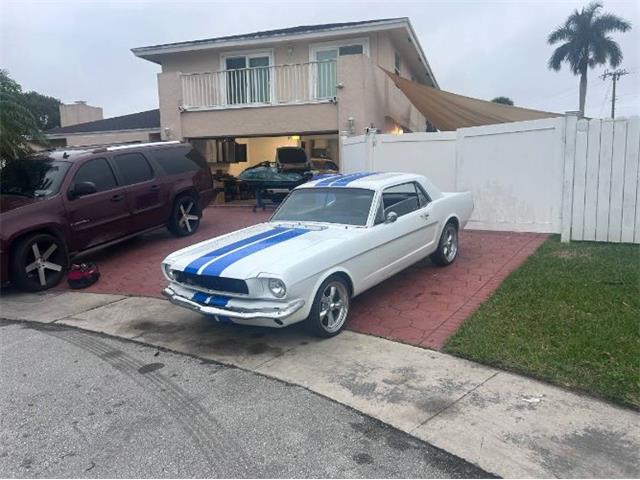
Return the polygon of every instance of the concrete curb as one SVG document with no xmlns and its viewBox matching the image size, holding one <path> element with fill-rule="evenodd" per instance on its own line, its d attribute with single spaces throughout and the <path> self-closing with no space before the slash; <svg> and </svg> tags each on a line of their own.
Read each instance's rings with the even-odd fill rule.
<svg viewBox="0 0 640 480">
<path fill-rule="evenodd" d="M 571 392 L 539 381 L 498 370 L 445 354 L 348 331 L 328 340 L 311 338 L 298 327 L 276 330 L 217 325 L 191 312 L 176 307 L 160 299 L 65 292 L 56 293 L 4 295 L 0 299 L 0 316 L 9 319 L 61 324 L 132 340 L 238 367 L 303 387 L 367 414 L 494 473 L 507 477 L 640 477 L 638 452 L 640 448 L 640 414 L 587 396 Z"/>
</svg>

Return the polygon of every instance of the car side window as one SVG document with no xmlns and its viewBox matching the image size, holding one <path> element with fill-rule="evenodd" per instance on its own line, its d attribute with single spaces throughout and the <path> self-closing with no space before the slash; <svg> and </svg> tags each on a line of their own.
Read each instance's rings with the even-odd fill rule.
<svg viewBox="0 0 640 480">
<path fill-rule="evenodd" d="M 400 217 L 417 210 L 422 207 L 420 201 L 416 186 L 414 182 L 411 182 L 389 187 L 383 190 L 382 196 L 384 212 L 384 216 L 386 217 L 387 213 L 393 211 Z"/>
<path fill-rule="evenodd" d="M 432 201 L 421 185 L 417 183 L 414 183 L 418 196 L 419 203 L 421 208 L 425 206 Z"/>
<path fill-rule="evenodd" d="M 111 167 L 105 158 L 96 158 L 88 161 L 81 166 L 77 172 L 74 179 L 75 184 L 83 182 L 92 182 L 96 187 L 97 192 L 107 191 L 116 187 L 117 183 Z"/>
<path fill-rule="evenodd" d="M 123 181 L 125 185 L 130 185 L 150 180 L 153 178 L 153 171 L 147 159 L 141 153 L 126 153 L 113 157 L 118 170 L 122 176 Z"/>
</svg>

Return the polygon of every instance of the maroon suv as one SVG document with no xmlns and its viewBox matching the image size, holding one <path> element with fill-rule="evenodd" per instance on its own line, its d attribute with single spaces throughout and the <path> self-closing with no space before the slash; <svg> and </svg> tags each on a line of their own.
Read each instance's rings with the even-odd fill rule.
<svg viewBox="0 0 640 480">
<path fill-rule="evenodd" d="M 49 152 L 6 164 L 0 172 L 0 273 L 2 281 L 10 280 L 15 286 L 28 291 L 44 290 L 57 284 L 62 278 L 71 258 L 78 253 L 106 246 L 164 225 L 176 236 L 190 235 L 197 230 L 203 209 L 213 198 L 212 177 L 204 158 L 188 143 L 168 142 L 89 149 L 74 149 Z"/>
</svg>

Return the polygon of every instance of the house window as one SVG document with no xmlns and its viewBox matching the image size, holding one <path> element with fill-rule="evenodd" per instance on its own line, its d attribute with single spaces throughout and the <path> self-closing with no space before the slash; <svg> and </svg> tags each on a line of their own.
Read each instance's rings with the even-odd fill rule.
<svg viewBox="0 0 640 480">
<path fill-rule="evenodd" d="M 336 97 L 337 73 L 337 56 L 360 55 L 368 55 L 369 42 L 367 38 L 359 38 L 337 42 L 325 43 L 312 45 L 310 51 L 310 60 L 312 63 L 313 90 L 316 99 L 326 99 Z"/>
<path fill-rule="evenodd" d="M 401 58 L 398 52 L 395 52 L 394 66 L 394 70 L 396 75 L 400 75 L 401 63 Z"/>
<path fill-rule="evenodd" d="M 227 104 L 269 103 L 271 97 L 270 93 L 271 89 L 271 71 L 270 73 L 271 57 L 267 54 L 248 54 L 246 55 L 237 55 L 224 57 L 224 66 L 226 78 L 225 84 Z"/>
</svg>

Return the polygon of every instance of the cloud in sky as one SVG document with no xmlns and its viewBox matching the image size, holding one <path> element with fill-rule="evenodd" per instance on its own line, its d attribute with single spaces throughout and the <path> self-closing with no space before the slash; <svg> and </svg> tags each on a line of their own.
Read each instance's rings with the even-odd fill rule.
<svg viewBox="0 0 640 480">
<path fill-rule="evenodd" d="M 135 57 L 129 50 L 133 47 L 220 36 L 299 25 L 406 16 L 410 18 L 441 88 L 461 94 L 487 99 L 502 95 L 511 97 L 517 105 L 559 112 L 578 109 L 578 79 L 565 68 L 559 73 L 548 70 L 546 64 L 553 49 L 545 43 L 548 33 L 565 19 L 567 15 L 588 2 L 540 0 L 507 1 L 489 0 L 413 1 L 287 1 L 216 2 L 199 0 L 117 1 L 60 1 L 0 0 L 0 68 L 5 68 L 24 88 L 60 98 L 64 103 L 82 99 L 103 108 L 107 117 L 158 107 L 156 77 L 159 66 Z M 640 3 L 636 0 L 604 0 L 604 9 L 630 20 L 634 27 L 630 33 L 616 35 L 624 54 L 623 66 L 632 73 L 619 82 L 617 114 L 640 115 Z M 590 70 L 587 112 L 588 116 L 607 116 L 610 108 L 610 83 L 597 78 L 605 68 Z"/>
</svg>

